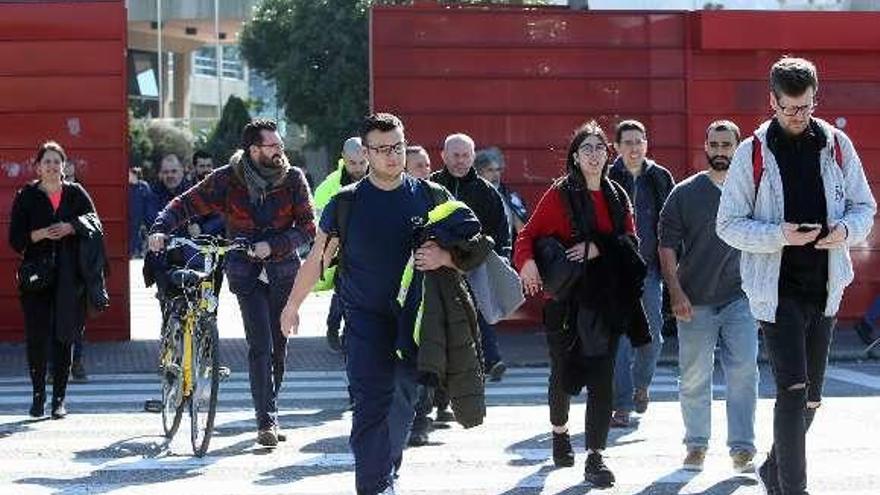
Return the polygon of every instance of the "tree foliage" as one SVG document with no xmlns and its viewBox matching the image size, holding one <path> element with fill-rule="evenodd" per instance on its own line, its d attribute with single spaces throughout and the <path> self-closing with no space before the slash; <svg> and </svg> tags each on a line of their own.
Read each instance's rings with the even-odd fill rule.
<svg viewBox="0 0 880 495">
<path fill-rule="evenodd" d="M 246 103 L 241 99 L 233 95 L 229 97 L 223 109 L 220 119 L 209 135 L 206 145 L 206 149 L 214 158 L 215 164 L 226 164 L 233 153 L 239 148 L 242 129 L 251 119 Z"/>
<path fill-rule="evenodd" d="M 326 146 L 332 153 L 340 147 L 343 140 L 352 134 L 361 118 L 369 110 L 368 11 L 371 5 L 403 5 L 413 3 L 407 0 L 263 0 L 255 10 L 254 17 L 245 24 L 240 40 L 243 55 L 251 67 L 276 82 L 280 103 L 284 105 L 287 120 L 306 126 L 309 134 L 309 144 L 317 147 Z M 541 4 L 545 1 L 513 0 L 451 0 L 440 3 L 451 4 Z"/>
</svg>

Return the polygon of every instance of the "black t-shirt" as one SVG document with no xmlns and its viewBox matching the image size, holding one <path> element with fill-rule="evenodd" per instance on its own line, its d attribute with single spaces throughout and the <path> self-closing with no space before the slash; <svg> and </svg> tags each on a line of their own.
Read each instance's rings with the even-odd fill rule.
<svg viewBox="0 0 880 495">
<path fill-rule="evenodd" d="M 827 141 L 824 133 L 814 120 L 805 132 L 797 136 L 789 136 L 774 118 L 768 130 L 767 137 L 768 146 L 773 153 L 779 166 L 783 187 L 785 221 L 794 224 L 807 223 L 823 225 L 819 238 L 828 234 L 825 192 L 820 166 L 820 150 L 825 147 Z M 828 251 L 816 249 L 814 242 L 803 246 L 787 246 L 783 248 L 778 294 L 825 306 L 827 298 L 828 266 Z"/>
</svg>

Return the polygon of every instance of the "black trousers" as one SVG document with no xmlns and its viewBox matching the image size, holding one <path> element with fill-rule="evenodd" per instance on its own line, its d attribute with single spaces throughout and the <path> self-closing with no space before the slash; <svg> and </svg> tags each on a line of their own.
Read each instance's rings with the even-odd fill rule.
<svg viewBox="0 0 880 495">
<path fill-rule="evenodd" d="M 22 294 L 20 300 L 24 314 L 27 357 L 34 395 L 45 399 L 45 387 L 47 368 L 51 359 L 53 378 L 53 402 L 64 401 L 71 365 L 73 340 L 58 337 L 65 334 L 59 331 L 54 320 L 54 291 L 47 291 L 46 293 Z"/>
<path fill-rule="evenodd" d="M 587 439 L 587 449 L 600 450 L 606 448 L 612 410 L 614 358 L 620 336 L 612 336 L 610 350 L 607 356 L 590 358 L 579 358 L 586 360 L 585 366 L 588 371 L 587 378 L 587 407 L 585 419 L 585 428 Z M 550 421 L 553 426 L 562 426 L 568 424 L 571 399 L 571 395 L 565 391 L 564 385 L 565 363 L 573 343 L 573 335 L 563 326 L 567 314 L 564 303 L 549 301 L 544 307 L 544 320 L 551 366 L 548 388 L 548 400 L 550 412 Z"/>
<path fill-rule="evenodd" d="M 766 348 L 773 372 L 777 390 L 774 411 L 774 441 L 770 456 L 771 465 L 775 466 L 780 488 L 784 495 L 805 495 L 807 486 L 805 440 L 807 431 L 815 414 L 815 410 L 807 409 L 807 402 L 820 402 L 831 341 L 836 319 L 824 316 L 824 306 L 785 297 L 780 297 L 776 313 L 776 323 L 760 322 Z"/>
</svg>

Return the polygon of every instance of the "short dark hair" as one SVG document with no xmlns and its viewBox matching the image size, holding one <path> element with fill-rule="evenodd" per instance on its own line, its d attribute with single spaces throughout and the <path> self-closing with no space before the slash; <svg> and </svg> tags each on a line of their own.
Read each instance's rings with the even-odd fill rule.
<svg viewBox="0 0 880 495">
<path fill-rule="evenodd" d="M 67 161 L 67 156 L 65 151 L 62 146 L 58 143 L 54 141 L 47 141 L 42 143 L 38 149 L 37 155 L 34 164 L 38 164 L 43 158 L 47 152 L 52 151 L 57 153 L 61 157 L 62 165 Z"/>
<path fill-rule="evenodd" d="M 265 130 L 274 132 L 277 131 L 277 125 L 274 120 L 266 119 L 253 119 L 245 126 L 242 132 L 241 143 L 242 149 L 246 150 L 253 145 L 262 144 L 262 139 L 261 132 Z"/>
<path fill-rule="evenodd" d="M 642 122 L 633 119 L 623 120 L 624 121 L 619 122 L 615 128 L 615 143 L 619 144 L 621 141 L 623 132 L 627 131 L 634 130 L 640 131 L 643 135 L 646 140 L 647 138 L 647 133 L 646 128 Z"/>
<path fill-rule="evenodd" d="M 419 154 L 424 153 L 428 154 L 426 150 L 423 146 L 415 144 L 417 145 L 408 145 L 406 148 L 406 155 Z"/>
<path fill-rule="evenodd" d="M 709 124 L 707 128 L 706 134 L 706 138 L 708 138 L 709 133 L 713 131 L 731 131 L 734 133 L 736 141 L 739 142 L 741 137 L 740 130 L 738 126 L 733 122 L 729 120 L 716 120 Z"/>
<path fill-rule="evenodd" d="M 817 93 L 818 89 L 818 80 L 816 67 L 811 61 L 801 58 L 796 57 L 784 56 L 774 63 L 771 68 L 769 77 L 770 89 L 778 100 L 783 94 L 792 97 L 797 97 L 803 95 L 811 86 Z"/>
<path fill-rule="evenodd" d="M 213 163 L 213 157 L 209 151 L 203 150 L 197 150 L 193 153 L 192 160 L 192 164 L 195 165 L 198 159 L 211 159 Z"/>
<path fill-rule="evenodd" d="M 359 128 L 359 135 L 366 146 L 366 137 L 369 132 L 376 130 L 383 132 L 389 132 L 399 128 L 403 132 L 404 126 L 401 120 L 395 115 L 388 113 L 374 113 L 365 117 Z"/>
</svg>

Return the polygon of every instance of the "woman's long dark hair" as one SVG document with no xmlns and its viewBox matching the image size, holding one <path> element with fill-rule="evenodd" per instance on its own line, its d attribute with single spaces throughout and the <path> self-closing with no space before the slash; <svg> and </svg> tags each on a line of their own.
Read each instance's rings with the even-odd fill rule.
<svg viewBox="0 0 880 495">
<path fill-rule="evenodd" d="M 571 183 L 579 188 L 586 188 L 586 182 L 582 172 L 574 157 L 578 152 L 579 148 L 585 139 L 590 136 L 595 136 L 599 138 L 606 147 L 608 151 L 606 163 L 603 169 L 603 177 L 607 175 L 608 167 L 608 163 L 610 163 L 612 151 L 606 134 L 597 121 L 591 120 L 581 125 L 574 130 L 566 158 L 566 172 Z"/>
</svg>

